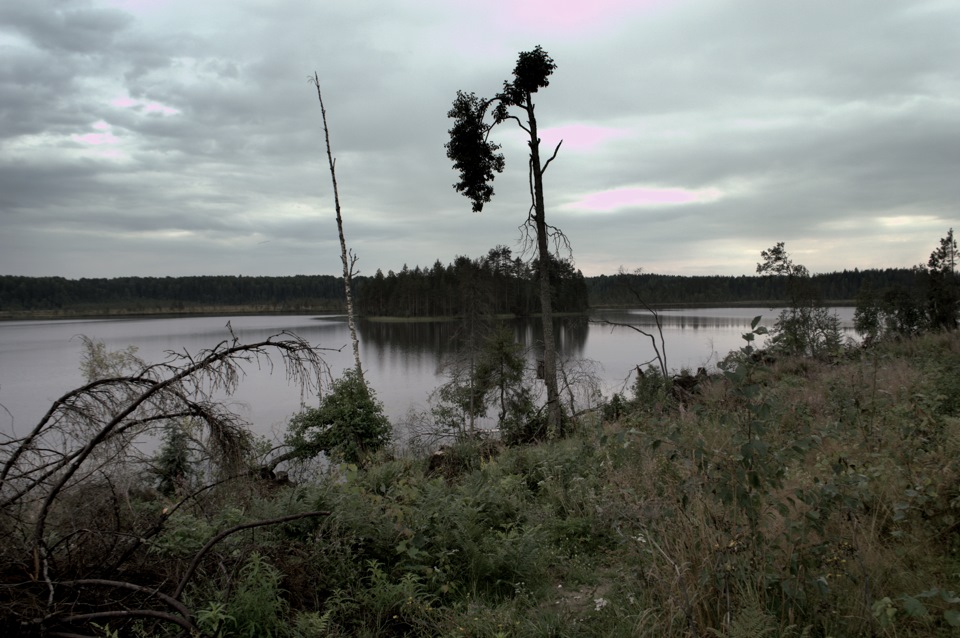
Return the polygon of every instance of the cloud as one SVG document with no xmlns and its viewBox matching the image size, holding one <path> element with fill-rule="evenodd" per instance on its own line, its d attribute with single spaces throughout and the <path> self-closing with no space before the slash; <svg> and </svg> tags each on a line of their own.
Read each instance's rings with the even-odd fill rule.
<svg viewBox="0 0 960 638">
<path fill-rule="evenodd" d="M 722 197 L 722 192 L 716 188 L 711 188 L 694 190 L 676 187 L 665 188 L 637 187 L 635 188 L 624 188 L 589 194 L 570 204 L 563 205 L 566 209 L 608 212 L 633 207 L 685 205 L 716 201 Z"/>
<path fill-rule="evenodd" d="M 31 2 L 14 0 L 0 5 L 0 22 L 25 36 L 39 48 L 67 54 L 96 52 L 100 50 L 131 23 L 132 19 L 129 15 L 117 9 L 78 6 L 53 0 L 35 0 Z"/>
<path fill-rule="evenodd" d="M 649 11 L 664 3 L 663 0 L 595 0 L 591 2 L 579 3 L 573 2 L 559 3 L 548 0 L 515 0 L 511 2 L 493 3 L 496 26 L 500 29 L 517 30 L 527 29 L 531 25 L 537 25 L 546 33 L 554 37 L 568 37 L 587 34 L 606 28 L 614 27 L 626 17 L 644 11 Z"/>
<path fill-rule="evenodd" d="M 495 181 L 496 197 L 478 216 L 451 186 L 456 177 L 445 155 L 448 109 L 458 89 L 492 96 L 510 76 L 518 52 L 541 43 L 559 65 L 549 87 L 536 95 L 541 147 L 551 153 L 564 140 L 545 177 L 548 220 L 566 231 L 583 272 L 595 275 L 621 265 L 687 273 L 752 272 L 759 251 L 783 240 L 814 270 L 917 264 L 958 217 L 960 150 L 960 85 L 952 61 L 960 58 L 960 6 L 935 0 L 898 3 L 812 1 L 794 6 L 760 0 L 567 3 L 492 2 L 484 7 L 440 0 L 412 3 L 187 0 L 7 0 L 0 13 L 0 273 L 111 276 L 134 274 L 283 274 L 340 271 L 332 198 L 317 97 L 307 78 L 318 72 L 328 115 L 348 238 L 368 273 L 484 253 L 495 244 L 517 245 L 529 205 L 526 139 L 512 121 L 490 132 L 506 156 L 507 168 Z"/>
<path fill-rule="evenodd" d="M 540 131 L 543 148 L 550 149 L 562 142 L 564 150 L 585 151 L 597 151 L 604 143 L 627 136 L 629 132 L 621 129 L 599 126 L 594 126 L 583 124 L 572 124 L 564 126 L 547 128 Z"/>
</svg>

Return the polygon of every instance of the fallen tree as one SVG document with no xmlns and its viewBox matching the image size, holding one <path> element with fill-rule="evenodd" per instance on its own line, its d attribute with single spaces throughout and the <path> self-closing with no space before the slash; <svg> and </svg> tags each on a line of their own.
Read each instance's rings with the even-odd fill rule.
<svg viewBox="0 0 960 638">
<path fill-rule="evenodd" d="M 249 425 L 216 397 L 233 394 L 247 367 L 279 369 L 305 392 L 318 392 L 325 366 L 320 349 L 286 331 L 254 343 L 240 343 L 231 330 L 229 339 L 199 353 L 170 352 L 166 361 L 149 365 L 135 356 L 135 350 L 106 354 L 101 345 L 85 339 L 88 354 L 83 366 L 89 382 L 57 399 L 29 434 L 0 441 L 0 533 L 6 539 L 0 551 L 0 634 L 9 635 L 89 636 L 102 623 L 150 622 L 176 626 L 190 634 L 200 633 L 194 613 L 184 601 L 184 591 L 202 564 L 212 560 L 216 544 L 243 530 L 325 515 L 324 511 L 308 511 L 234 524 L 222 530 L 193 552 L 191 560 L 158 561 L 150 558 L 152 545 L 173 518 L 187 508 L 216 507 L 217 492 L 236 492 L 238 482 L 256 482 L 269 463 L 257 456 Z M 173 449 L 154 455 L 143 451 L 162 437 Z M 163 494 L 154 486 L 163 478 L 171 489 Z M 157 462 L 173 455 L 180 463 Z"/>
</svg>

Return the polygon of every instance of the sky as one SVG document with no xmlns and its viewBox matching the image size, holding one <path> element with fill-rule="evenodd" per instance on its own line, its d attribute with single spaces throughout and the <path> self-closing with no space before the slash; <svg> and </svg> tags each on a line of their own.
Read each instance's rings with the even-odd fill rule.
<svg viewBox="0 0 960 638">
<path fill-rule="evenodd" d="M 519 52 L 541 45 L 558 64 L 549 86 L 536 95 L 536 115 L 547 154 L 564 141 L 545 175 L 547 221 L 567 234 L 575 264 L 587 276 L 635 270 L 678 275 L 753 274 L 762 251 L 782 240 L 793 259 L 814 273 L 923 264 L 950 227 L 960 228 L 960 7 L 956 0 L 487 0 L 3 0 L 0 4 L 0 274 L 68 277 L 341 274 L 340 250 L 317 91 L 308 81 L 316 71 L 327 112 L 347 240 L 362 275 L 483 255 L 499 244 L 522 254 L 521 227 L 530 208 L 525 133 L 509 121 L 490 132 L 506 157 L 506 170 L 494 180 L 495 198 L 479 214 L 452 188 L 458 177 L 446 155 L 450 107 L 458 89 L 492 97 L 510 77 Z"/>
</svg>

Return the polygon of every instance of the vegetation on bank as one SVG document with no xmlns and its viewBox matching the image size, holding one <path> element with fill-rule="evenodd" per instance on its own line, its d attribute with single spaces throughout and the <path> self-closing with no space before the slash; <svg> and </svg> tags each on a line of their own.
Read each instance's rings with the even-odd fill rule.
<svg viewBox="0 0 960 638">
<path fill-rule="evenodd" d="M 128 458 L 115 446 L 103 450 L 92 470 L 53 499 L 40 539 L 36 535 L 36 505 L 11 498 L 27 482 L 43 482 L 35 472 L 10 480 L 19 466 L 4 446 L 2 600 L 4 634 L 178 636 L 185 628 L 204 636 L 952 636 L 960 622 L 960 332 L 884 341 L 870 350 L 846 350 L 828 358 L 758 356 L 749 343 L 729 357 L 722 372 L 689 387 L 653 375 L 641 376 L 631 397 L 616 397 L 576 422 L 563 440 L 510 445 L 467 434 L 435 453 L 396 449 L 363 456 L 363 465 L 304 466 L 286 478 L 265 469 L 252 474 L 242 467 L 258 467 L 267 449 L 247 446 L 242 465 L 178 465 L 169 445 L 153 459 Z M 134 354 L 95 352 L 88 371 L 121 372 Z"/>
</svg>

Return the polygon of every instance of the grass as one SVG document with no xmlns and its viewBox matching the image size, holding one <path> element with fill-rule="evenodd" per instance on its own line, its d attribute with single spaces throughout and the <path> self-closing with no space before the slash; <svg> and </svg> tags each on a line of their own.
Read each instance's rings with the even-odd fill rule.
<svg viewBox="0 0 960 638">
<path fill-rule="evenodd" d="M 459 461 L 431 471 L 428 458 L 386 456 L 362 469 L 343 465 L 302 484 L 262 493 L 255 485 L 237 488 L 174 520 L 149 550 L 174 572 L 202 540 L 228 524 L 305 510 L 327 510 L 330 516 L 232 535 L 209 558 L 204 578 L 187 591 L 193 609 L 203 610 L 204 628 L 231 635 L 324 636 L 798 636 L 950 636 L 960 622 L 960 444 L 960 333 L 893 343 L 828 362 L 783 358 L 768 367 L 746 363 L 739 373 L 713 377 L 682 403 L 663 395 L 634 397 L 618 420 L 586 419 L 571 438 L 515 448 L 464 442 L 449 456 Z M 143 624 L 156 635 L 163 626 Z"/>
<path fill-rule="evenodd" d="M 960 377 L 947 375 L 960 361 L 958 335 L 937 335 L 828 363 L 794 359 L 750 370 L 743 381 L 715 378 L 686 404 L 634 400 L 618 423 L 584 423 L 576 436 L 560 442 L 510 449 L 457 477 L 431 478 L 418 460 L 393 461 L 347 479 L 352 496 L 334 510 L 361 511 L 360 503 L 375 504 L 378 538 L 365 549 L 391 579 L 416 578 L 429 611 L 417 627 L 370 626 L 361 607 L 331 615 L 342 636 L 369 630 L 369 635 L 562 636 L 714 635 L 905 636 L 953 635 L 960 620 L 960 566 L 957 528 L 960 523 Z"/>
</svg>

